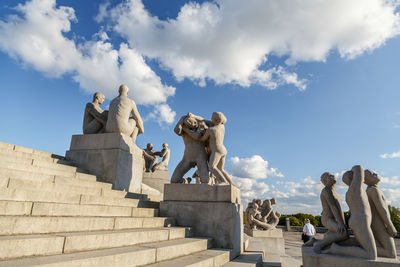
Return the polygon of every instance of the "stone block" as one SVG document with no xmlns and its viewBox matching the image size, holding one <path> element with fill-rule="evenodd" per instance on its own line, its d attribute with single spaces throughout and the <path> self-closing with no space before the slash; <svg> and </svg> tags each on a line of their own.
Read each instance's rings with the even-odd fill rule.
<svg viewBox="0 0 400 267">
<path fill-rule="evenodd" d="M 398 259 L 394 259 L 378 257 L 376 260 L 371 260 L 359 258 L 338 255 L 322 254 L 318 254 L 313 251 L 311 247 L 302 247 L 302 252 L 303 266 L 306 267 L 322 266 L 327 267 L 345 267 L 349 266 L 354 267 L 400 267 L 400 262 Z"/>
<path fill-rule="evenodd" d="M 138 207 L 139 200 L 135 199 L 119 198 L 106 197 L 102 196 L 102 197 L 87 195 L 81 195 L 80 204 L 90 204 L 99 205 L 116 206 L 137 207 Z"/>
<path fill-rule="evenodd" d="M 220 186 L 216 185 L 212 186 L 207 184 L 166 184 L 164 187 L 164 201 L 186 201 L 217 202 L 240 203 L 240 190 L 236 187 L 229 185 Z"/>
<path fill-rule="evenodd" d="M 161 216 L 168 217 L 175 217 L 177 226 L 190 226 L 194 236 L 209 237 L 213 239 L 213 247 L 229 249 L 231 259 L 243 252 L 243 211 L 240 202 L 240 191 L 236 188 L 232 186 L 224 186 L 198 185 L 170 184 L 165 186 L 164 199 L 160 204 L 160 210 Z"/>
<path fill-rule="evenodd" d="M 162 193 L 164 192 L 164 185 L 170 183 L 169 175 L 169 171 L 167 170 L 157 170 L 153 172 L 144 172 L 143 174 L 143 178 L 142 183 L 143 183 L 157 190 Z"/>
<path fill-rule="evenodd" d="M 9 215 L 7 216 L 16 215 L 30 215 L 32 210 L 33 202 L 28 202 L 4 201 L 0 201 L 0 215 Z"/>
<path fill-rule="evenodd" d="M 112 183 L 114 189 L 125 190 L 130 192 L 141 193 L 141 188 L 143 173 L 144 160 L 142 154 L 142 150 L 135 145 L 129 137 L 123 134 L 108 133 L 104 134 L 78 135 L 72 135 L 70 150 L 66 152 L 66 156 L 67 160 L 72 161 L 80 167 L 88 170 L 92 173 L 97 175 L 103 181 Z"/>
<path fill-rule="evenodd" d="M 252 237 L 273 238 L 283 238 L 283 236 L 282 229 L 261 230 L 257 230 L 249 229 L 246 227 L 244 227 L 244 231 L 248 236 Z"/>
<path fill-rule="evenodd" d="M 80 200 L 80 194 L 72 193 L 66 194 L 59 192 L 46 191 L 32 190 L 14 189 L 8 188 L 0 188 L 0 200 L 28 201 L 54 202 L 63 203 L 74 203 L 78 204 Z"/>
<path fill-rule="evenodd" d="M 14 149 L 14 145 L 2 142 L 0 142 L 0 149 L 8 150 L 12 150 Z"/>
</svg>

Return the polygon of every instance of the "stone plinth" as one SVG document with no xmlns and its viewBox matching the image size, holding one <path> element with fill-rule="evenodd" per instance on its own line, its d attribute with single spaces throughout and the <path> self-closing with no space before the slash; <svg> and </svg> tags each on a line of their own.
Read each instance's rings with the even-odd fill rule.
<svg viewBox="0 0 400 267">
<path fill-rule="evenodd" d="M 277 256 L 285 255 L 285 248 L 283 234 L 281 229 L 263 230 L 254 230 L 244 227 L 247 236 L 248 244 L 246 251 L 263 251 L 265 257 L 268 257 L 270 255 L 279 255 Z"/>
<path fill-rule="evenodd" d="M 164 185 L 170 183 L 169 176 L 169 171 L 167 170 L 157 170 L 153 172 L 143 172 L 143 178 L 142 182 L 147 185 L 157 190 L 162 193 L 164 192 Z"/>
<path fill-rule="evenodd" d="M 350 257 L 346 256 L 325 254 L 318 254 L 313 251 L 311 247 L 302 247 L 302 252 L 303 266 L 306 267 L 324 266 L 325 267 L 345 267 L 349 266 L 354 267 L 400 267 L 400 261 L 395 259 L 379 257 L 375 260 L 369 260 L 361 258 Z"/>
<path fill-rule="evenodd" d="M 230 258 L 232 259 L 243 252 L 243 209 L 240 203 L 240 190 L 230 185 L 223 186 L 200 184 L 166 184 L 164 191 L 164 200 L 160 204 L 160 215 L 164 217 L 175 217 L 177 226 L 191 226 L 193 231 L 194 236 L 212 237 L 213 241 L 213 247 L 218 248 L 223 248 L 231 250 Z"/>
<path fill-rule="evenodd" d="M 108 182 L 112 183 L 114 189 L 124 190 L 136 193 L 141 193 L 141 188 L 143 173 L 144 160 L 142 154 L 142 150 L 133 143 L 131 138 L 123 134 L 115 133 L 107 133 L 103 134 L 98 134 L 76 135 L 72 135 L 70 150 L 66 152 L 66 156 L 67 160 L 74 162 L 80 167 L 88 170 L 99 177 L 100 181 Z"/>
</svg>

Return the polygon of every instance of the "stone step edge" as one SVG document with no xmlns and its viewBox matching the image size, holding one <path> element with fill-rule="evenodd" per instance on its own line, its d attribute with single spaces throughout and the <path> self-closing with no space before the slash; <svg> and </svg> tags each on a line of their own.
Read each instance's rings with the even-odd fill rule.
<svg viewBox="0 0 400 267">
<path fill-rule="evenodd" d="M 82 261 L 98 258 L 103 258 L 115 255 L 128 255 L 130 254 L 134 257 L 146 255 L 145 251 L 152 251 L 151 255 L 154 260 L 151 260 L 145 263 L 148 264 L 157 263 L 157 251 L 161 249 L 166 248 L 171 245 L 174 241 L 181 240 L 188 240 L 187 244 L 192 245 L 195 243 L 203 241 L 206 238 L 200 238 L 195 237 L 191 238 L 187 238 L 164 241 L 166 246 L 151 247 L 152 243 L 146 243 L 137 245 L 113 248 L 101 249 L 90 251 L 67 253 L 57 255 L 25 257 L 22 258 L 0 261 L 0 267 L 6 266 L 10 267 L 17 266 L 32 266 L 36 265 L 57 266 L 64 263 L 69 263 L 68 266 L 81 266 Z M 196 252 L 202 251 L 200 250 Z"/>
<path fill-rule="evenodd" d="M 0 188 L 13 189 L 29 191 L 56 192 L 62 193 L 66 195 L 71 194 L 75 195 L 79 194 L 82 195 L 86 195 L 102 197 L 109 197 L 119 199 L 134 199 L 132 198 L 126 198 L 125 196 L 128 192 L 123 193 L 124 191 L 101 187 L 94 187 L 83 185 L 65 183 L 55 182 L 55 177 L 52 182 L 50 181 L 40 181 L 36 182 L 32 180 L 7 177 L 0 175 L 0 180 L 4 179 L 9 181 L 3 183 L 7 185 Z M 67 187 L 69 186 L 74 187 L 78 187 L 82 190 L 89 190 L 87 189 L 99 190 L 99 194 L 92 194 L 88 192 L 86 193 L 81 193 L 78 191 L 71 192 L 67 192 L 61 188 L 57 189 L 51 188 L 49 189 L 43 188 L 36 190 L 30 190 L 24 187 L 19 188 L 13 187 L 8 187 L 11 180 L 23 181 L 27 181 L 27 183 L 33 182 L 36 184 L 53 184 L 60 187 Z M 116 196 L 112 197 L 110 196 L 106 196 L 107 192 L 111 193 L 120 194 L 121 196 L 120 198 Z"/>
<path fill-rule="evenodd" d="M 94 206 L 99 207 L 109 207 L 124 208 L 128 208 L 132 209 L 132 214 L 134 209 L 145 209 L 154 211 L 154 212 L 159 209 L 155 208 L 151 208 L 133 207 L 127 206 L 109 205 L 89 204 L 80 204 L 60 203 L 53 202 L 33 201 L 25 201 L 5 200 L 0 200 L 0 203 L 5 202 L 11 202 L 22 203 L 27 204 L 28 203 L 31 205 L 30 210 L 30 214 L 26 215 L 29 216 L 52 217 L 51 216 L 41 215 L 32 215 L 32 212 L 35 204 L 43 204 L 41 203 L 48 204 L 62 205 L 81 206 L 86 206 L 89 208 Z M 66 215 L 68 216 L 59 216 L 62 217 L 91 217 L 89 216 L 70 216 Z M 98 216 L 101 217 L 115 217 L 115 215 L 111 215 L 113 216 Z M 138 217 L 136 216 L 120 216 L 123 217 Z M 4 215 L 0 214 L 2 216 L 7 216 L 9 215 Z M 19 216 L 17 215 L 11 215 L 14 216 Z"/>
<path fill-rule="evenodd" d="M 5 150 L 1 150 L 0 148 L 0 158 L 2 161 L 9 162 L 18 162 L 22 164 L 26 164 L 36 166 L 42 166 L 37 164 L 36 162 L 42 162 L 51 165 L 58 165 L 65 166 L 73 168 L 79 168 L 76 164 L 63 158 L 64 159 L 58 158 L 48 157 L 35 154 L 28 153 L 17 151 Z"/>
<path fill-rule="evenodd" d="M 42 151 L 17 145 L 10 144 L 2 142 L 0 142 L 0 150 L 9 150 L 13 151 L 22 152 L 30 154 L 40 155 L 44 157 L 52 157 L 61 159 L 65 159 L 65 157 L 47 152 Z"/>
<path fill-rule="evenodd" d="M 66 233 L 31 235 L 9 236 L 0 236 L 0 246 L 6 246 L 14 244 L 19 244 L 20 249 L 16 248 L 19 253 L 13 255 L 5 254 L 0 251 L 0 260 L 9 260 L 33 256 L 58 255 L 75 252 L 92 251 L 98 249 L 115 248 L 127 246 L 127 243 L 123 241 L 113 242 L 107 242 L 108 238 L 121 240 L 121 234 L 124 235 L 139 233 L 139 235 L 143 233 L 155 233 L 159 234 L 164 233 L 162 239 L 151 240 L 152 238 L 150 234 L 150 240 L 139 240 L 135 239 L 130 245 L 141 245 L 171 240 L 183 239 L 190 236 L 191 230 L 189 227 L 165 227 L 161 228 L 151 228 L 143 229 L 98 231 L 77 233 Z M 77 243 L 81 238 L 92 240 L 102 240 L 105 238 L 105 243 L 100 243 L 100 248 L 98 243 L 86 243 L 82 246 Z M 26 251 L 26 247 L 38 241 L 43 243 L 43 247 L 35 247 L 35 254 L 31 254 L 30 248 Z M 57 240 L 58 245 L 50 253 L 47 248 L 48 244 L 55 240 Z"/>
</svg>

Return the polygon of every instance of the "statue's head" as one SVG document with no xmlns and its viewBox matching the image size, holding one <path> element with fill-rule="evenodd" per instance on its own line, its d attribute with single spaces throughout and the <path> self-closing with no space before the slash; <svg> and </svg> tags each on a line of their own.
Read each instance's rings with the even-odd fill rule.
<svg viewBox="0 0 400 267">
<path fill-rule="evenodd" d="M 226 123 L 227 119 L 226 118 L 222 112 L 213 112 L 212 117 L 212 122 L 217 125 L 218 124 L 222 124 Z"/>
<path fill-rule="evenodd" d="M 326 186 L 332 186 L 336 183 L 336 179 L 334 175 L 329 172 L 326 172 L 321 175 L 321 182 Z"/>
<path fill-rule="evenodd" d="M 190 129 L 193 130 L 198 128 L 198 123 L 196 119 L 192 117 L 188 116 L 184 119 L 184 125 Z"/>
<path fill-rule="evenodd" d="M 129 91 L 129 89 L 127 85 L 123 84 L 119 87 L 119 94 L 120 96 L 123 95 L 127 96 Z"/>
<path fill-rule="evenodd" d="M 349 170 L 351 171 L 347 171 L 343 174 L 342 179 L 342 180 L 346 185 L 350 186 L 351 183 L 353 178 L 353 171 Z"/>
<path fill-rule="evenodd" d="M 263 201 L 260 199 L 255 199 L 253 200 L 255 204 L 256 203 L 259 207 L 263 205 Z"/>
<path fill-rule="evenodd" d="M 365 177 L 364 183 L 368 185 L 369 186 L 377 185 L 380 181 L 380 178 L 378 174 L 372 170 L 368 169 L 364 171 Z"/>
<path fill-rule="evenodd" d="M 275 205 L 276 203 L 276 202 L 275 198 L 274 198 L 270 199 L 270 201 L 271 205 Z"/>
<path fill-rule="evenodd" d="M 166 143 L 164 143 L 162 144 L 163 148 L 168 148 L 168 144 Z"/>
<path fill-rule="evenodd" d="M 96 99 L 100 105 L 101 104 L 104 102 L 105 98 L 104 94 L 103 94 L 100 92 L 96 92 L 93 96 L 93 103 Z"/>
<path fill-rule="evenodd" d="M 275 213 L 276 217 L 280 218 L 281 216 L 281 215 L 277 210 Z"/>
<path fill-rule="evenodd" d="M 153 147 L 152 143 L 148 143 L 146 147 L 148 150 L 152 150 L 153 148 Z"/>
</svg>

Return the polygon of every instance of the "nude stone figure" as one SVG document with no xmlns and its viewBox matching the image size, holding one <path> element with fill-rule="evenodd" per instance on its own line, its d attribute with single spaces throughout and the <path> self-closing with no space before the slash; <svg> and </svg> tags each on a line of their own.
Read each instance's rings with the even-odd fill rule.
<svg viewBox="0 0 400 267">
<path fill-rule="evenodd" d="M 125 85 L 121 85 L 119 88 L 119 96 L 115 98 L 111 101 L 108 116 L 106 127 L 106 132 L 111 133 L 122 133 L 127 135 L 131 137 L 134 144 L 136 140 L 136 137 L 144 132 L 143 122 L 134 101 L 128 98 L 128 94 L 129 88 Z"/>
<path fill-rule="evenodd" d="M 280 213 L 273 211 L 272 207 L 276 202 L 274 198 L 272 199 L 267 199 L 263 201 L 260 199 L 255 199 L 249 203 L 247 208 L 245 212 L 246 219 L 245 232 L 249 229 L 254 230 L 268 230 L 275 229 L 277 224 L 279 223 Z"/>
<path fill-rule="evenodd" d="M 204 142 L 194 139 L 191 135 L 197 136 L 199 138 L 202 134 L 198 131 L 198 123 L 196 119 L 192 117 L 188 116 L 182 116 L 176 125 L 174 131 L 177 135 L 181 136 L 183 140 L 185 145 L 185 149 L 184 154 L 182 159 L 175 169 L 172 175 L 171 179 L 171 183 L 188 183 L 188 180 L 182 177 L 193 167 L 197 166 L 198 170 L 198 174 L 200 178 L 201 183 L 205 183 L 207 184 L 210 182 L 209 173 L 207 162 L 208 156 L 206 150 L 206 146 Z M 186 132 L 182 129 L 187 128 Z"/>
<path fill-rule="evenodd" d="M 162 158 L 161 162 L 157 163 L 153 168 L 152 171 L 159 170 L 167 170 L 168 162 L 169 164 L 170 154 L 170 150 L 167 143 L 165 143 L 163 144 L 163 148 L 159 153 L 158 151 L 158 156 L 162 157 Z"/>
<path fill-rule="evenodd" d="M 145 150 L 144 148 L 143 150 L 143 154 L 145 161 L 145 171 L 148 172 L 153 171 L 154 166 L 157 164 L 158 160 L 158 156 L 157 151 L 153 150 L 153 145 L 150 143 L 148 143 Z"/>
<path fill-rule="evenodd" d="M 107 120 L 108 112 L 103 110 L 100 106 L 105 100 L 105 96 L 100 92 L 96 92 L 93 97 L 93 101 L 91 103 L 87 103 L 84 113 L 83 126 L 83 134 L 89 134 L 104 133 Z"/>
<path fill-rule="evenodd" d="M 365 170 L 365 179 L 364 183 L 368 186 L 366 190 L 369 202 L 371 208 L 372 218 L 371 228 L 374 236 L 377 242 L 377 254 L 381 257 L 396 258 L 396 250 L 394 241 L 393 237 L 397 236 L 397 232 L 390 218 L 390 214 L 388 208 L 385 198 L 382 192 L 378 187 L 378 184 L 380 180 L 378 174 L 371 170 Z"/>
<path fill-rule="evenodd" d="M 211 123 L 207 123 L 212 127 L 208 127 L 205 131 L 204 135 L 200 137 L 192 135 L 193 138 L 203 142 L 208 142 L 209 149 L 210 154 L 209 161 L 209 169 L 212 174 L 216 177 L 217 181 L 221 184 L 228 183 L 234 185 L 231 179 L 229 174 L 224 170 L 224 166 L 227 153 L 227 151 L 223 143 L 225 133 L 225 129 L 224 125 L 226 122 L 226 118 L 223 113 L 219 112 L 213 112 L 212 117 Z M 189 115 L 197 118 L 197 120 L 202 117 L 192 115 L 190 112 Z M 191 134 L 184 126 L 183 130 L 190 134 Z"/>
<path fill-rule="evenodd" d="M 321 253 L 321 250 L 335 242 L 339 242 L 344 240 L 349 237 L 345 223 L 344 214 L 341 205 L 339 196 L 335 189 L 336 179 L 334 175 L 328 172 L 326 172 L 321 175 L 321 182 L 326 186 L 322 190 L 320 196 L 322 207 L 321 219 L 322 223 L 328 230 L 323 239 L 318 241 L 314 243 L 313 250 L 317 253 Z"/>
<path fill-rule="evenodd" d="M 322 251 L 322 253 L 336 254 L 357 257 L 371 259 L 375 260 L 377 256 L 377 250 L 373 234 L 370 227 L 372 219 L 371 211 L 367 195 L 363 188 L 364 176 L 364 170 L 362 166 L 356 165 L 351 170 L 344 173 L 342 179 L 345 184 L 349 186 L 349 188 L 346 194 L 346 202 L 349 207 L 351 215 L 349 221 L 349 226 L 352 230 L 356 240 L 360 246 L 344 246 L 334 243 L 327 249 Z"/>
</svg>

